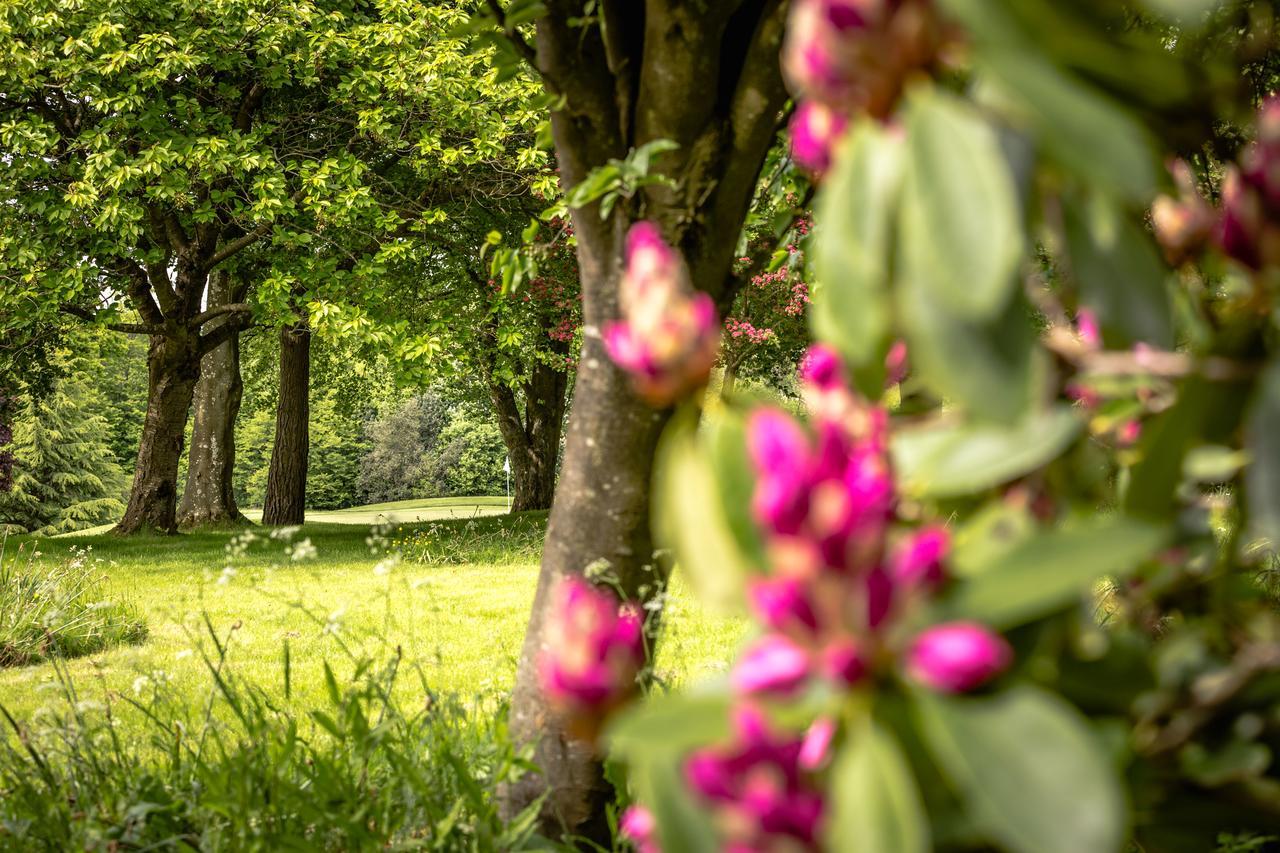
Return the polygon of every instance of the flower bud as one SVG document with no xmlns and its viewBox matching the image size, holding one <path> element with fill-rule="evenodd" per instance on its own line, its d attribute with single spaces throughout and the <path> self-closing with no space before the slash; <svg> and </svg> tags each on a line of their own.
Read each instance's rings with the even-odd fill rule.
<svg viewBox="0 0 1280 853">
<path fill-rule="evenodd" d="M 893 342 L 886 354 L 884 364 L 886 373 L 885 382 L 887 388 L 901 383 L 905 378 L 909 369 L 908 352 L 907 346 L 904 340 L 899 339 Z"/>
<path fill-rule="evenodd" d="M 657 825 L 653 814 L 645 807 L 638 805 L 632 805 L 625 810 L 619 822 L 619 830 L 621 835 L 631 841 L 638 853 L 660 853 L 660 847 L 657 842 L 656 835 Z"/>
<path fill-rule="evenodd" d="M 895 583 L 911 588 L 917 587 L 934 588 L 945 580 L 946 574 L 943 561 L 950 547 L 950 538 L 945 528 L 938 526 L 929 526 L 917 531 L 898 545 L 894 552 L 890 572 Z"/>
<path fill-rule="evenodd" d="M 811 665 L 809 655 L 804 649 L 783 635 L 773 634 L 759 638 L 741 655 L 730 676 L 730 683 L 737 692 L 744 695 L 765 694 L 787 695 L 795 692 L 809 677 Z"/>
<path fill-rule="evenodd" d="M 797 578 L 783 577 L 772 577 L 756 581 L 748 587 L 748 596 L 752 611 L 762 623 L 773 630 L 791 633 L 813 633 L 819 628 L 808 590 L 803 582 Z"/>
<path fill-rule="evenodd" d="M 663 240 L 655 223 L 643 221 L 633 225 L 627 237 L 627 268 L 619 287 L 620 320 L 607 324 L 603 333 L 604 344 L 613 362 L 630 374 L 636 393 L 656 407 L 667 406 L 705 383 L 716 357 L 719 339 L 719 325 L 710 295 L 693 291 L 680 256 Z"/>
<path fill-rule="evenodd" d="M 798 108 L 789 125 L 789 130 L 792 156 L 801 167 L 818 176 L 825 174 L 831 164 L 834 149 L 848 126 L 848 120 L 830 107 L 815 101 L 805 101 Z"/>
<path fill-rule="evenodd" d="M 1169 167 L 1178 190 L 1177 198 L 1162 194 L 1154 201 L 1151 211 L 1153 230 L 1168 262 L 1173 266 L 1178 266 L 1198 256 L 1211 240 L 1217 221 L 1216 213 L 1199 192 L 1189 165 L 1184 160 L 1174 160 Z"/>
<path fill-rule="evenodd" d="M 1012 651 L 1005 640 L 984 626 L 973 622 L 955 622 L 935 626 L 922 632 L 916 637 L 907 654 L 906 669 L 913 679 L 937 690 L 950 693 L 963 692 L 976 688 L 1006 669 L 1012 660 Z"/>
<path fill-rule="evenodd" d="M 851 640 L 838 640 L 827 645 L 820 654 L 820 666 L 825 677 L 838 684 L 845 686 L 851 686 L 861 681 L 867 673 L 868 665 L 858 645 Z"/>
<path fill-rule="evenodd" d="M 808 771 L 817 770 L 825 764 L 830 757 L 831 751 L 831 745 L 837 731 L 837 725 L 834 719 L 827 716 L 814 721 L 807 730 L 803 739 L 798 759 L 798 763 L 801 768 Z"/>
<path fill-rule="evenodd" d="M 591 585 L 580 578 L 570 576 L 562 580 L 554 592 L 554 604 L 547 645 L 537 662 L 540 685 L 549 706 L 569 720 L 571 732 L 591 737 L 605 717 L 632 696 L 636 688 L 636 677 L 644 661 L 642 618 L 634 605 L 619 605 L 612 595 Z"/>
</svg>

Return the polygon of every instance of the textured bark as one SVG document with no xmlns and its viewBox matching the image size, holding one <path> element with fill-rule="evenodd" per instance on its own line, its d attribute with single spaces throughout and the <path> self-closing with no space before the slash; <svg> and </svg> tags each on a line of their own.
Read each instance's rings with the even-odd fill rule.
<svg viewBox="0 0 1280 853">
<path fill-rule="evenodd" d="M 123 517 L 113 532 L 123 534 L 151 531 L 170 533 L 176 531 L 177 474 L 183 447 L 186 422 L 200 368 L 199 341 L 195 336 L 151 335 L 148 357 L 148 401 L 129 501 Z"/>
<path fill-rule="evenodd" d="M 266 525 L 294 525 L 303 523 L 305 516 L 306 484 L 309 449 L 309 384 L 311 332 L 304 322 L 282 329 L 280 335 L 280 375 L 275 438 L 269 468 L 262 523 Z"/>
<path fill-rule="evenodd" d="M 239 333 L 232 333 L 226 340 L 209 350 L 201 359 L 200 376 L 194 390 L 194 418 L 186 484 L 178 509 L 178 524 L 182 527 L 247 524 L 247 520 L 237 507 L 232 481 L 235 458 L 235 425 L 242 399 L 243 385 L 240 369 Z M 210 308 L 237 302 L 240 296 L 229 275 L 218 270 L 210 276 L 207 304 Z M 210 332 L 233 319 L 228 316 L 213 320 L 205 326 Z"/>
<path fill-rule="evenodd" d="M 488 382 L 491 399 L 498 417 L 499 428 L 511 462 L 513 491 L 512 511 L 545 510 L 551 508 L 556 486 L 556 473 L 568 383 L 567 373 L 539 362 L 533 366 L 529 379 L 523 384 L 524 412 L 512 388 L 490 376 Z"/>
<path fill-rule="evenodd" d="M 655 169 L 676 179 L 673 188 L 650 186 L 602 221 L 596 204 L 573 211 L 583 298 L 583 351 L 579 362 L 562 471 L 551 513 L 539 580 L 512 699 L 510 732 L 519 743 L 532 743 L 540 771 L 500 791 L 502 813 L 511 817 L 546 792 L 540 829 L 550 836 L 568 834 L 609 844 L 604 807 L 611 793 L 597 755 L 590 747 L 572 740 L 546 706 L 537 682 L 537 660 L 547 645 L 552 591 L 560 580 L 604 559 L 628 598 L 652 596 L 666 567 L 655 564 L 649 517 L 649 489 L 656 444 L 670 413 L 651 410 L 631 393 L 628 380 L 608 359 L 600 335 L 604 323 L 618 315 L 617 294 L 625 232 L 634 218 L 657 218 L 688 264 L 694 286 L 713 295 L 723 310 L 733 299 L 732 257 L 760 169 L 777 131 L 785 98 L 777 63 L 787 4 L 781 0 L 692 4 L 601 0 L 602 28 L 584 28 L 571 22 L 581 7 L 570 0 L 548 0 L 548 13 L 538 21 L 536 61 L 549 89 L 565 96 L 564 107 L 552 113 L 552 127 L 563 184 L 572 188 L 597 167 L 652 139 L 674 139 L 681 148 L 655 159 Z"/>
</svg>

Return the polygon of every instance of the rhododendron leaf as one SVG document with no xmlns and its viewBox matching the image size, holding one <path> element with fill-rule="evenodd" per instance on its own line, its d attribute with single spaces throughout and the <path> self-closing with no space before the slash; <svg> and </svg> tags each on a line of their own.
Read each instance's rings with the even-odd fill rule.
<svg viewBox="0 0 1280 853">
<path fill-rule="evenodd" d="M 655 533 L 660 545 L 673 551 L 677 564 L 701 600 L 713 608 L 731 611 L 741 602 L 745 578 L 758 568 L 736 538 L 724 508 L 721 487 L 735 488 L 733 483 L 719 483 L 708 452 L 698 437 L 692 418 L 683 414 L 671 420 L 659 448 L 655 469 L 653 516 Z M 735 479 L 749 473 L 747 469 L 735 474 Z"/>
<path fill-rule="evenodd" d="M 972 104 L 937 91 L 925 91 L 913 97 L 907 120 L 908 159 L 901 205 L 900 240 L 908 276 L 919 283 L 923 297 L 938 301 L 940 310 L 954 312 L 975 321 L 991 320 L 1002 315 L 1014 288 L 1025 245 L 1021 208 L 1016 186 L 995 128 Z"/>
<path fill-rule="evenodd" d="M 858 123 L 839 150 L 834 170 L 827 178 L 818 199 L 815 221 L 822 223 L 816 233 L 813 260 L 816 282 L 810 314 L 814 336 L 838 348 L 855 369 L 869 366 L 880 367 L 888 342 L 890 327 L 888 291 L 891 271 L 891 241 L 897 197 L 900 191 L 904 150 L 903 142 L 871 120 Z"/>
<path fill-rule="evenodd" d="M 751 502 L 756 480 L 746 446 L 746 425 L 743 416 L 736 411 L 723 410 L 713 415 L 704 415 L 703 440 L 708 452 L 725 521 L 747 563 L 753 567 L 766 566 L 767 562 L 759 527 L 752 514 Z"/>
<path fill-rule="evenodd" d="M 1013 502 L 997 498 L 975 513 L 956 530 L 948 563 L 952 571 L 960 577 L 981 574 L 999 563 L 999 559 L 1036 531 L 1036 520 L 1028 508 L 1023 502 Z"/>
<path fill-rule="evenodd" d="M 1251 535 L 1267 539 L 1274 545 L 1280 542 L 1280 360 L 1273 360 L 1265 370 L 1258 385 L 1245 426 L 1245 445 L 1253 460 L 1244 473 Z"/>
<path fill-rule="evenodd" d="M 1016 853 L 1104 853 L 1120 849 L 1126 834 L 1123 793 L 1106 754 L 1081 714 L 1059 698 L 1037 688 L 1024 685 L 989 698 L 947 698 L 921 690 L 915 697 L 918 722 L 934 757 L 967 804 L 974 822 L 991 840 Z"/>
<path fill-rule="evenodd" d="M 992 321 L 980 322 L 964 319 L 932 296 L 913 278 L 909 277 L 900 283 L 896 294 L 912 362 L 920 378 L 934 391 L 954 401 L 975 417 L 1010 424 L 1021 421 L 1039 396 L 1038 389 L 1044 380 L 1046 363 L 1030 321 L 1030 309 L 1021 298 L 1012 299 L 1003 315 Z"/>
<path fill-rule="evenodd" d="M 1082 423 L 1068 406 L 1060 406 L 1035 414 L 1012 427 L 979 423 L 951 423 L 916 429 L 899 430 L 894 434 L 891 447 L 900 489 L 914 497 L 948 497 L 975 493 L 1019 477 L 1043 467 L 1063 452 L 1079 433 Z"/>
<path fill-rule="evenodd" d="M 855 853 L 920 853 L 929 849 L 928 822 L 911 769 L 893 735 L 868 717 L 865 723 L 855 728 L 833 764 L 825 850 Z"/>
<path fill-rule="evenodd" d="M 1095 518 L 1075 526 L 1051 530 L 1024 539 L 983 572 L 960 583 L 935 609 L 938 621 L 961 618 L 975 620 L 1002 630 L 1015 627 L 1070 605 L 1091 591 L 1093 582 L 1104 576 L 1126 577 L 1168 540 L 1166 528 L 1126 517 Z"/>
<path fill-rule="evenodd" d="M 1109 98 L 1053 64 L 1031 47 L 1040 33 L 1028 34 L 1024 25 L 1013 18 L 1004 7 L 977 0 L 944 0 L 943 5 L 968 27 L 977 44 L 977 66 L 994 78 L 1016 114 L 1012 117 L 1029 125 L 1047 154 L 1071 172 L 1104 191 L 1117 193 L 1129 200 L 1146 203 L 1156 182 L 1150 138 L 1143 126 Z"/>
<path fill-rule="evenodd" d="M 1094 311 L 1100 325 L 1104 341 L 1110 348 L 1125 348 L 1139 341 L 1164 349 L 1173 346 L 1172 302 L 1166 283 L 1166 268 L 1158 256 L 1149 234 L 1120 210 L 1099 197 L 1091 204 L 1069 203 L 1064 208 L 1064 221 L 1071 274 L 1079 288 L 1081 303 Z"/>
</svg>

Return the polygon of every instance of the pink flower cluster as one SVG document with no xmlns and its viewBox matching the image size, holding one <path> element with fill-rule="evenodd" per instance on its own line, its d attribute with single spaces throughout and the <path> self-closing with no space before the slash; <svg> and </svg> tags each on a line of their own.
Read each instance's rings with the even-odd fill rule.
<svg viewBox="0 0 1280 853">
<path fill-rule="evenodd" d="M 709 294 L 692 291 L 684 265 L 675 250 L 663 239 L 656 223 L 645 221 L 634 224 L 627 237 L 626 270 L 619 291 L 622 319 L 606 325 L 603 339 L 611 359 L 631 376 L 636 392 L 654 406 L 667 406 L 705 383 L 717 354 L 719 334 L 715 308 Z"/>
<path fill-rule="evenodd" d="M 565 720 L 570 733 L 592 741 L 607 717 L 635 694 L 637 674 L 644 662 L 643 623 L 640 609 L 632 604 L 619 605 L 613 595 L 573 576 L 561 580 L 554 592 L 555 599 L 548 642 L 538 661 L 538 672 L 541 689 L 549 706 Z"/>
<path fill-rule="evenodd" d="M 695 750 L 684 764 L 685 783 L 714 809 L 714 822 L 724 842 L 721 849 L 735 853 L 762 853 L 774 850 L 817 850 L 817 832 L 824 812 L 824 797 L 808 763 L 805 740 L 772 732 L 761 712 L 745 705 L 734 714 L 732 742 Z"/>
<path fill-rule="evenodd" d="M 770 734 L 756 707 L 758 702 L 793 697 L 817 679 L 842 690 L 869 684 L 875 676 L 896 669 L 918 684 L 949 693 L 975 689 L 1005 670 L 1013 655 L 1004 639 L 981 624 L 965 621 L 938 624 L 913 634 L 901 617 L 945 584 L 949 538 L 945 528 L 930 524 L 895 536 L 896 491 L 889 459 L 887 413 L 853 394 L 841 359 L 829 346 L 812 346 L 800 369 L 806 402 L 813 419 L 812 432 L 778 409 L 759 409 L 748 423 L 748 451 L 757 476 L 751 510 L 764 536 L 770 570 L 749 584 L 749 606 L 765 631 L 744 650 L 729 676 L 738 704 L 732 743 L 695 752 L 685 764 L 687 783 L 708 803 L 733 850 L 813 849 L 823 811 L 822 796 L 811 774 L 825 762 L 837 727 L 827 719 L 814 723 L 804 737 L 792 738 Z"/>
<path fill-rule="evenodd" d="M 1176 198 L 1165 194 L 1156 199 L 1151 210 L 1154 231 L 1168 261 L 1174 266 L 1192 260 L 1212 244 L 1250 270 L 1257 271 L 1280 267 L 1280 96 L 1272 95 L 1265 100 L 1256 116 L 1256 140 L 1227 168 L 1222 187 L 1220 206 L 1216 211 L 1198 191 L 1192 171 L 1184 161 L 1175 161 L 1170 167 L 1178 193 Z"/>
<path fill-rule="evenodd" d="M 820 176 L 830 165 L 832 150 L 853 117 L 865 114 L 884 119 L 892 112 L 909 77 L 930 68 L 936 63 L 946 36 L 930 0 L 797 0 L 791 14 L 783 56 L 783 69 L 792 90 L 802 100 L 790 126 L 793 156 L 799 164 Z"/>
<path fill-rule="evenodd" d="M 757 345 L 765 343 L 773 339 L 776 335 L 772 329 L 756 327 L 748 321 L 730 317 L 725 319 L 724 328 L 729 337 L 735 339 L 744 339 L 749 343 Z"/>
</svg>

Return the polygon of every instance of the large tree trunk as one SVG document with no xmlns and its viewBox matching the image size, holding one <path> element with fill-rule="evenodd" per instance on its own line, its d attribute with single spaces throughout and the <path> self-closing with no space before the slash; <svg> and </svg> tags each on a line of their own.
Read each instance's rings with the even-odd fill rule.
<svg viewBox="0 0 1280 853">
<path fill-rule="evenodd" d="M 580 26 L 581 5 L 573 0 L 549 0 L 537 27 L 536 61 L 550 88 L 564 94 L 565 106 L 552 112 L 551 123 L 563 186 L 574 187 L 596 168 L 653 139 L 672 139 L 680 146 L 657 160 L 653 168 L 675 179 L 671 185 L 651 186 L 602 221 L 597 203 L 573 211 L 583 298 L 583 352 L 579 362 L 561 479 L 554 499 L 533 608 L 518 670 L 511 711 L 511 733 L 518 743 L 532 743 L 540 771 L 501 791 L 501 813 L 511 817 L 546 792 L 540 829 L 550 835 L 567 833 L 609 844 L 604 805 L 610 793 L 598 756 L 590 747 L 572 740 L 548 709 L 538 687 L 537 660 L 547 644 L 552 592 L 561 578 L 606 560 L 624 596 L 648 599 L 658 592 L 665 567 L 655 561 L 650 531 L 649 488 L 655 449 L 669 413 L 651 410 L 631 393 L 627 378 L 610 362 L 600 337 L 604 323 L 618 316 L 617 293 L 628 218 L 655 218 L 687 262 L 694 287 L 713 294 L 722 310 L 732 301 L 732 257 L 765 155 L 775 138 L 785 98 L 778 65 L 787 2 L 690 4 L 601 0 L 599 27 Z"/>
<path fill-rule="evenodd" d="M 537 589 L 518 670 L 512 703 L 511 732 L 517 742 L 535 742 L 534 760 L 541 770 L 504 791 L 504 809 L 512 815 L 550 788 L 544 811 L 544 830 L 554 833 L 566 830 L 589 838 L 608 839 L 603 806 L 612 792 L 593 749 L 568 736 L 547 707 L 538 685 L 537 661 L 548 641 L 550 595 L 563 575 L 583 573 L 587 566 L 604 559 L 624 591 L 637 596 L 641 587 L 653 587 L 663 569 L 654 562 L 649 520 L 649 485 L 654 451 L 669 412 L 656 412 L 633 395 L 628 378 L 612 364 L 605 351 L 596 323 L 587 323 L 570 418 L 564 462 L 550 518 Z M 597 319 L 615 315 L 618 268 L 617 240 L 600 233 L 602 241 L 578 245 L 584 297 L 584 318 Z"/>
<path fill-rule="evenodd" d="M 130 497 L 125 514 L 113 532 L 123 534 L 150 531 L 176 532 L 177 475 L 183 447 L 185 427 L 200 369 L 199 341 L 195 335 L 167 335 L 151 335 L 148 357 L 148 404 L 142 431 Z"/>
<path fill-rule="evenodd" d="M 306 484 L 309 449 L 309 380 L 311 331 L 304 321 L 280 330 L 280 375 L 275 438 L 269 469 L 262 523 L 266 525 L 295 525 L 303 523 L 305 515 Z"/>
<path fill-rule="evenodd" d="M 499 427 L 511 461 L 513 488 L 512 511 L 517 512 L 531 510 L 545 510 L 551 508 L 556 486 L 556 472 L 568 382 L 568 373 L 537 362 L 523 388 L 524 409 L 523 416 L 513 389 L 490 376 L 489 381 L 490 396 L 497 414 Z"/>
<path fill-rule="evenodd" d="M 200 376 L 194 391 L 194 418 L 186 484 L 178 509 L 178 524 L 183 527 L 249 523 L 237 507 L 232 483 L 235 457 L 235 425 L 242 399 L 243 385 L 240 369 L 239 334 L 234 332 L 228 339 L 207 352 L 202 358 Z M 229 275 L 220 270 L 210 276 L 207 305 L 211 308 L 236 302 L 240 298 Z M 233 320 L 229 316 L 209 322 L 205 327 L 209 332 Z"/>
</svg>

